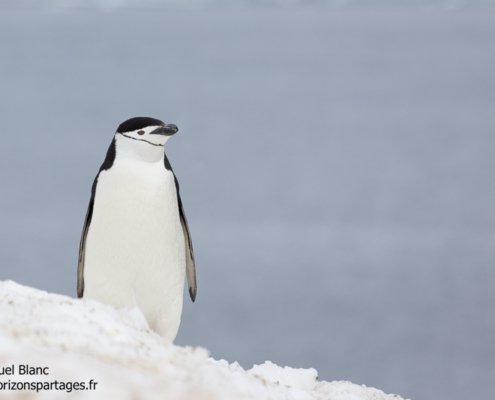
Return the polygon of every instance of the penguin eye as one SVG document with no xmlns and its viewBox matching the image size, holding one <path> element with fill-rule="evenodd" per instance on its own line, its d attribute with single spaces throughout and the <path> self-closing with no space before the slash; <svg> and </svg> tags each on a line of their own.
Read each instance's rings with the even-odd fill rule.
<svg viewBox="0 0 495 400">
<path fill-rule="evenodd" d="M 144 130 L 140 130 L 136 133 L 139 135 L 142 135 L 146 132 Z"/>
</svg>

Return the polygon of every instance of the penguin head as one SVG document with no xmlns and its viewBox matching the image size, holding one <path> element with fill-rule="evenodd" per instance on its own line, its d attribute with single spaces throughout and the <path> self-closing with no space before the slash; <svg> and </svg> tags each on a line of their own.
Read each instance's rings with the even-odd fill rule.
<svg viewBox="0 0 495 400">
<path fill-rule="evenodd" d="M 148 117 L 135 117 L 125 121 L 119 125 L 116 132 L 116 136 L 119 135 L 131 141 L 141 142 L 144 144 L 155 146 L 164 146 L 169 137 L 175 134 L 178 130 L 177 126 L 173 124 L 167 124 L 160 120 Z"/>
</svg>

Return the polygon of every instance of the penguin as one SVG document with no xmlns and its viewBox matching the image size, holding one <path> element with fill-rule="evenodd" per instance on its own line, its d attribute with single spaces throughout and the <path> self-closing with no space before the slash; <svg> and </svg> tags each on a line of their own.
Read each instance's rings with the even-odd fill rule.
<svg viewBox="0 0 495 400">
<path fill-rule="evenodd" d="M 126 120 L 119 125 L 91 188 L 91 194 L 80 241 L 77 275 L 77 296 L 102 302 L 117 307 L 136 307 L 140 309 L 152 329 L 171 342 L 175 339 L 180 324 L 183 302 L 184 280 L 187 275 L 190 298 L 195 301 L 197 291 L 195 263 L 191 237 L 179 190 L 179 184 L 164 150 L 166 141 L 179 130 L 177 126 L 149 117 L 137 117 Z"/>
</svg>

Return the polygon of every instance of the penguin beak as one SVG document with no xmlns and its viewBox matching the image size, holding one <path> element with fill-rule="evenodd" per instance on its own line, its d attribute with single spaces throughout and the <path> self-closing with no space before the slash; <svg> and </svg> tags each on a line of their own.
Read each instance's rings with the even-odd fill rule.
<svg viewBox="0 0 495 400">
<path fill-rule="evenodd" d="M 178 130 L 178 128 L 176 125 L 172 124 L 165 124 L 165 125 L 156 129 L 149 133 L 151 134 L 155 134 L 167 136 L 171 136 L 175 134 Z"/>
</svg>

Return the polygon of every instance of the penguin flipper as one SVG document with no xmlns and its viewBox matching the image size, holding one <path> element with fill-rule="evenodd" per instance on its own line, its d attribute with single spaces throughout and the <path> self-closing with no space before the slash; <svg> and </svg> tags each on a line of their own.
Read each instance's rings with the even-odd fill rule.
<svg viewBox="0 0 495 400">
<path fill-rule="evenodd" d="M 85 251 L 86 239 L 89 228 L 91 222 L 93 211 L 96 187 L 97 177 L 96 177 L 92 186 L 91 195 L 81 236 L 79 249 L 79 253 L 77 275 L 77 295 L 79 298 L 83 297 L 84 289 L 84 271 Z"/>
<path fill-rule="evenodd" d="M 187 219 L 183 207 L 179 191 L 179 185 L 174 173 L 174 178 L 175 182 L 179 211 L 181 223 L 185 241 L 186 261 L 186 274 L 187 278 L 190 297 L 193 303 L 195 301 L 197 290 L 196 273 L 194 256 L 193 247 L 190 234 Z"/>
</svg>

